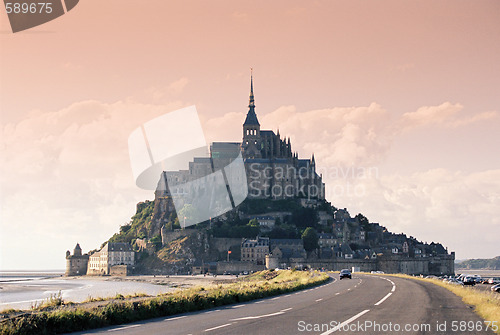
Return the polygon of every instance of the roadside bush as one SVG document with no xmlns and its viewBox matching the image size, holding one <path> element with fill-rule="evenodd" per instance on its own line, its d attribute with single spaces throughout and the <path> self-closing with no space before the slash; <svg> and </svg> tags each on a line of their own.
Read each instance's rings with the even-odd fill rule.
<svg viewBox="0 0 500 335">
<path fill-rule="evenodd" d="M 327 274 L 321 274 L 298 271 L 264 271 L 247 277 L 238 282 L 201 290 L 200 288 L 177 291 L 173 293 L 154 297 L 146 297 L 140 301 L 112 301 L 103 306 L 86 309 L 80 307 L 69 309 L 60 308 L 52 311 L 33 311 L 17 318 L 4 321 L 0 324 L 0 333 L 5 335 L 22 334 L 54 334 L 71 332 L 122 324 L 152 318 L 166 316 L 205 309 L 230 304 L 248 301 L 297 290 L 321 284 L 329 280 Z M 269 283 L 268 277 L 273 278 L 273 283 Z"/>
</svg>

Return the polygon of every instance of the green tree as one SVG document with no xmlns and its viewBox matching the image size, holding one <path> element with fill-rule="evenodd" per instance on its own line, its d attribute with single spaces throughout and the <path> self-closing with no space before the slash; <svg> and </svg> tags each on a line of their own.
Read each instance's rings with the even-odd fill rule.
<svg viewBox="0 0 500 335">
<path fill-rule="evenodd" d="M 128 223 L 126 224 L 125 224 L 121 226 L 120 227 L 120 234 L 125 234 L 131 229 L 131 225 L 132 224 Z"/>
<path fill-rule="evenodd" d="M 311 227 L 307 227 L 301 237 L 303 241 L 304 249 L 308 252 L 312 251 L 318 248 L 318 235 L 315 229 Z"/>
<path fill-rule="evenodd" d="M 295 226 L 300 228 L 313 227 L 317 226 L 318 221 L 317 219 L 316 212 L 314 209 L 310 208 L 301 208 L 299 209 L 294 211 L 292 215 L 292 222 Z"/>
</svg>

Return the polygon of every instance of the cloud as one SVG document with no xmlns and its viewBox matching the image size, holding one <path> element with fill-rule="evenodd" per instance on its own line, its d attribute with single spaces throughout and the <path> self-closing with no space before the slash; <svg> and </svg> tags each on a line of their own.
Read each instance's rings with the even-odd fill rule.
<svg viewBox="0 0 500 335">
<path fill-rule="evenodd" d="M 188 78 L 184 77 L 183 77 L 178 80 L 170 84 L 168 87 L 169 92 L 174 95 L 178 95 L 183 92 L 184 88 L 186 87 L 189 82 Z"/>
<path fill-rule="evenodd" d="M 185 106 L 179 103 L 152 105 L 129 102 L 119 102 L 108 104 L 97 101 L 82 101 L 57 111 L 35 111 L 27 118 L 15 124 L 11 123 L 2 127 L 1 153 L 4 163 L 0 167 L 0 182 L 2 186 L 2 258 L 8 260 L 5 266 L 14 267 L 13 258 L 31 260 L 32 264 L 27 266 L 52 268 L 51 260 L 46 258 L 48 250 L 41 250 L 35 255 L 23 255 L 25 244 L 39 244 L 41 239 L 51 241 L 54 249 L 64 250 L 78 241 L 93 249 L 117 231 L 119 225 L 129 220 L 134 213 L 136 203 L 153 197 L 152 192 L 142 191 L 136 187 L 132 176 L 128 154 L 128 137 L 132 130 L 153 118 Z M 63 268 L 63 257 L 58 268 Z"/>
<path fill-rule="evenodd" d="M 499 115 L 498 112 L 494 111 L 486 111 L 488 112 L 483 112 L 476 115 L 454 120 L 448 123 L 448 126 L 456 128 L 456 127 L 460 127 L 482 121 L 497 119 Z"/>
<path fill-rule="evenodd" d="M 152 192 L 142 191 L 135 186 L 129 162 L 127 143 L 130 132 L 141 124 L 163 114 L 187 106 L 184 102 L 171 99 L 164 103 L 147 104 L 128 99 L 111 104 L 98 101 L 82 101 L 55 111 L 34 110 L 26 119 L 1 126 L 0 149 L 3 163 L 0 167 L 0 181 L 2 189 L 2 261 L 8 260 L 5 266 L 16 267 L 12 255 L 17 254 L 22 259 L 29 259 L 33 267 L 52 267 L 50 256 L 54 250 L 65 250 L 78 241 L 91 250 L 111 236 L 133 214 L 136 202 L 153 198 Z M 375 102 L 367 106 L 334 108 L 300 111 L 294 106 L 283 106 L 268 114 L 258 115 L 263 129 L 280 127 L 281 137 L 291 136 L 292 149 L 299 152 L 302 158 L 308 158 L 314 151 L 319 168 L 324 166 L 327 189 L 335 192 L 330 199 L 343 206 L 355 208 L 379 218 L 385 224 L 413 232 L 415 227 L 430 227 L 436 222 L 445 227 L 459 228 L 456 222 L 479 224 L 483 228 L 490 229 L 492 221 L 498 223 L 498 171 L 486 171 L 469 175 L 443 170 L 434 170 L 410 176 L 388 176 L 378 177 L 378 173 L 370 173 L 363 179 L 357 174 L 342 178 L 331 176 L 332 169 L 373 166 L 382 161 L 401 132 L 401 125 L 408 129 L 436 124 L 446 127 L 459 127 L 476 122 L 482 122 L 498 117 L 497 112 L 486 112 L 471 116 L 461 115 L 462 105 L 446 103 L 438 106 L 423 107 L 415 112 L 396 117 Z M 219 117 L 200 115 L 207 141 L 240 141 L 245 113 L 232 112 Z M 43 250 L 30 255 L 23 245 L 45 245 L 42 241 L 51 241 L 50 250 Z M 172 90 L 180 90 L 188 84 L 187 79 L 172 83 Z M 453 222 L 454 214 L 464 218 Z M 414 232 L 428 236 L 422 229 Z M 65 266 L 62 257 L 58 267 Z"/>
<path fill-rule="evenodd" d="M 292 140 L 292 149 L 309 156 L 314 152 L 321 159 L 323 164 L 330 166 L 334 165 L 371 164 L 378 162 L 380 157 L 387 151 L 390 138 L 386 135 L 390 132 L 390 114 L 377 103 L 373 103 L 368 107 L 350 107 L 313 110 L 304 112 L 298 112 L 295 106 L 283 106 L 272 112 L 261 117 L 261 123 L 265 129 L 265 125 L 279 125 L 281 136 L 290 136 Z"/>
<path fill-rule="evenodd" d="M 441 169 L 432 169 L 408 175 L 395 174 L 380 176 L 373 174 L 366 176 L 369 178 L 332 178 L 327 181 L 327 191 L 330 190 L 334 203 L 351 209 L 353 215 L 362 212 L 373 222 L 379 222 L 394 232 L 402 232 L 428 242 L 439 241 L 452 250 L 457 251 L 461 257 L 490 257 L 498 252 L 496 236 L 500 235 L 500 169 L 465 173 L 457 170 Z"/>
<path fill-rule="evenodd" d="M 144 101 L 148 103 L 158 104 L 171 103 L 177 99 L 184 93 L 185 89 L 188 85 L 190 81 L 187 77 L 182 77 L 166 85 L 151 86 L 135 94 L 127 99 L 128 101 L 135 102 L 142 102 Z"/>
<path fill-rule="evenodd" d="M 463 106 L 459 104 L 451 104 L 450 102 L 446 102 L 438 106 L 427 106 L 421 107 L 416 111 L 403 114 L 401 121 L 404 128 L 409 128 L 431 124 L 442 124 L 450 120 L 451 117 L 456 115 L 456 114 L 463 109 Z"/>
<path fill-rule="evenodd" d="M 468 125 L 477 122 L 497 118 L 498 116 L 498 112 L 494 111 L 483 112 L 472 116 L 466 115 L 461 115 L 465 107 L 458 103 L 454 104 L 449 102 L 445 102 L 437 106 L 425 106 L 421 107 L 416 111 L 403 114 L 399 122 L 398 128 L 403 131 L 423 126 L 433 125 L 437 125 L 454 128 Z"/>
<path fill-rule="evenodd" d="M 245 119 L 245 113 L 241 112 L 229 112 L 220 117 L 209 118 L 205 115 L 200 115 L 200 117 L 207 142 L 209 143 L 214 141 L 219 142 L 223 141 L 240 142 L 243 135 L 242 130 L 242 125 Z"/>
</svg>

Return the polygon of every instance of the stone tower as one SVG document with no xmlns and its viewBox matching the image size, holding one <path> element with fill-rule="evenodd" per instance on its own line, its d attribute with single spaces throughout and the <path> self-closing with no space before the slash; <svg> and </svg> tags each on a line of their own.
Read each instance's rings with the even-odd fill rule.
<svg viewBox="0 0 500 335">
<path fill-rule="evenodd" d="M 85 275 L 87 271 L 89 256 L 90 255 L 86 254 L 82 255 L 82 250 L 78 242 L 76 246 L 75 246 L 73 255 L 70 254 L 69 249 L 66 253 L 66 269 L 65 276 L 72 276 Z"/>
<path fill-rule="evenodd" d="M 244 158 L 261 158 L 261 142 L 260 125 L 255 112 L 255 107 L 253 89 L 253 73 L 251 76 L 251 84 L 249 100 L 249 110 L 246 117 L 245 121 L 243 125 L 243 133 L 242 150 Z"/>
</svg>

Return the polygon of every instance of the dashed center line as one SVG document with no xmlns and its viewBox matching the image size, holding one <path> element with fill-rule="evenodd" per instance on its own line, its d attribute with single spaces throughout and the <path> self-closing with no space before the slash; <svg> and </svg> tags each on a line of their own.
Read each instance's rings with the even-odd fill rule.
<svg viewBox="0 0 500 335">
<path fill-rule="evenodd" d="M 341 329 L 346 325 L 352 322 L 363 315 L 370 311 L 371 310 L 365 310 L 345 321 L 333 328 L 325 332 L 320 334 L 321 335 L 328 335 L 332 333 L 337 331 L 337 330 Z"/>
<path fill-rule="evenodd" d="M 171 321 L 180 319 L 188 317 L 186 316 L 180 316 L 178 317 L 169 318 L 164 320 L 162 321 Z"/>
<path fill-rule="evenodd" d="M 239 305 L 231 307 L 234 309 L 239 308 L 244 306 L 246 305 Z"/>
<path fill-rule="evenodd" d="M 321 298 L 314 301 L 318 302 L 324 300 Z"/>
<path fill-rule="evenodd" d="M 121 330 L 133 328 L 141 326 L 139 325 L 129 325 L 131 326 L 127 326 L 119 328 L 111 329 L 107 331 L 109 332 L 117 331 Z"/>
<path fill-rule="evenodd" d="M 389 292 L 386 296 L 376 303 L 373 305 L 377 306 L 379 305 L 392 295 L 391 291 L 390 294 Z"/>
<path fill-rule="evenodd" d="M 225 327 L 232 325 L 232 323 L 227 323 L 229 324 L 226 324 L 215 327 L 203 330 L 206 332 L 214 330 Z"/>
<path fill-rule="evenodd" d="M 233 319 L 229 320 L 232 321 L 247 320 L 258 319 L 273 316 L 284 314 L 284 312 L 282 311 L 278 312 L 263 315 L 255 316 L 250 316 Z"/>
</svg>

